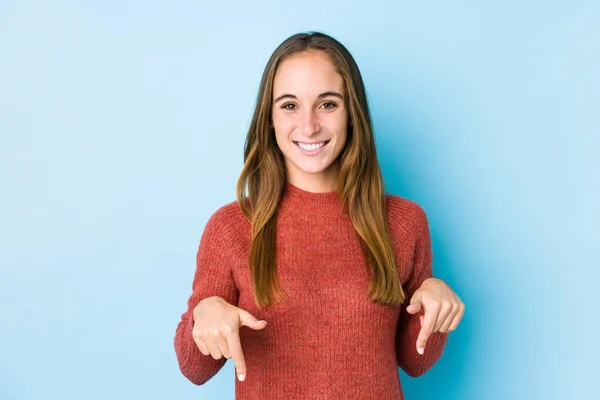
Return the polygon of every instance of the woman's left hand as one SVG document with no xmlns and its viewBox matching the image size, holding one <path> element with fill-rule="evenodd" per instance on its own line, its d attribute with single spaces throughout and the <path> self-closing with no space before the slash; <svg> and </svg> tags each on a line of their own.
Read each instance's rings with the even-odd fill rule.
<svg viewBox="0 0 600 400">
<path fill-rule="evenodd" d="M 465 309 L 465 305 L 456 294 L 443 280 L 436 278 L 428 278 L 423 283 L 420 288 L 416 290 L 411 299 L 410 304 L 407 308 L 408 314 L 417 314 L 422 308 L 425 314 L 420 316 L 421 320 L 421 329 L 417 341 L 417 350 L 419 354 L 423 354 L 427 340 L 432 333 L 437 332 L 445 333 L 455 330 L 463 316 Z"/>
</svg>

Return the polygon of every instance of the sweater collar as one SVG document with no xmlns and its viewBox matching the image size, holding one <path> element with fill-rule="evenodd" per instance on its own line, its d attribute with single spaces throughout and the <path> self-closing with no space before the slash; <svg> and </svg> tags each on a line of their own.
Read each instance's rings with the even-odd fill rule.
<svg viewBox="0 0 600 400">
<path fill-rule="evenodd" d="M 316 215 L 344 214 L 344 208 L 342 204 L 340 195 L 337 191 L 318 193 L 306 191 L 286 181 L 280 205 L 280 211 L 289 211 L 303 213 L 309 215 Z"/>
</svg>

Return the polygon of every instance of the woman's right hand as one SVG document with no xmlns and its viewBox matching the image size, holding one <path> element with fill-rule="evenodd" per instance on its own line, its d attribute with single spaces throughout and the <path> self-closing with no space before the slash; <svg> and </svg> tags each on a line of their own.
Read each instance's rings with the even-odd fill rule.
<svg viewBox="0 0 600 400">
<path fill-rule="evenodd" d="M 193 317 L 194 323 L 192 333 L 195 342 L 202 354 L 206 356 L 210 355 L 215 359 L 221 359 L 222 355 L 228 358 L 233 358 L 238 378 L 242 382 L 246 375 L 246 367 L 239 335 L 239 328 L 244 325 L 256 330 L 262 329 L 267 325 L 266 321 L 260 321 L 248 312 L 230 304 L 219 296 L 211 296 L 200 301 L 193 311 Z"/>
</svg>

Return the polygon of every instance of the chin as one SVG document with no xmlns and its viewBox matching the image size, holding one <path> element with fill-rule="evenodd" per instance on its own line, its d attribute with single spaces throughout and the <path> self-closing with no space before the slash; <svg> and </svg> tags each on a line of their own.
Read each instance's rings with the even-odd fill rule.
<svg viewBox="0 0 600 400">
<path fill-rule="evenodd" d="M 296 168 L 303 173 L 312 175 L 319 174 L 327 172 L 329 168 L 331 166 L 330 164 L 324 165 L 318 165 L 307 166 L 309 165 L 304 166 L 300 164 L 296 164 Z"/>
<path fill-rule="evenodd" d="M 306 174 L 310 174 L 313 175 L 322 173 L 326 171 L 326 169 L 301 169 L 302 172 Z"/>
</svg>

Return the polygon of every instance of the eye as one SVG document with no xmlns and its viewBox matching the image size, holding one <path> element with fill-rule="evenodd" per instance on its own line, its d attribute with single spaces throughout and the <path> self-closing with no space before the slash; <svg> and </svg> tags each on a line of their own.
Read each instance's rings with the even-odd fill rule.
<svg viewBox="0 0 600 400">
<path fill-rule="evenodd" d="M 325 102 L 323 105 L 325 109 L 332 109 L 338 106 L 337 105 L 335 102 L 328 101 L 330 102 Z"/>
<path fill-rule="evenodd" d="M 286 103 L 281 106 L 282 109 L 291 110 L 293 110 L 295 106 L 295 104 L 291 103 Z"/>
</svg>

